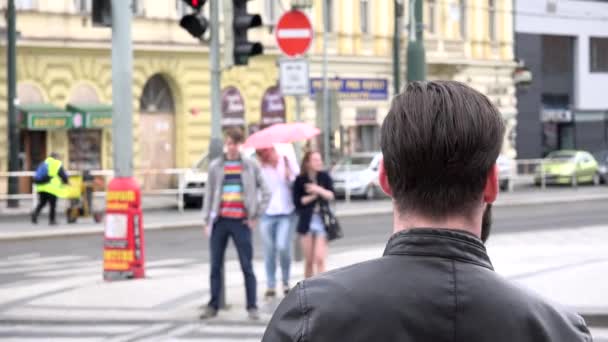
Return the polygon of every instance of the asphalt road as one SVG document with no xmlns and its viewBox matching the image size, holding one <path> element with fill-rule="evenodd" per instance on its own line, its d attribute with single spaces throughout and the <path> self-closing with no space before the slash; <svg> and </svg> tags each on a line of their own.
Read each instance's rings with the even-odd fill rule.
<svg viewBox="0 0 608 342">
<path fill-rule="evenodd" d="M 494 217 L 493 234 L 521 231 L 567 228 L 608 223 L 608 211 L 602 200 L 561 204 L 501 207 L 494 208 Z M 177 230 L 155 231 L 148 232 L 145 237 L 146 256 L 148 260 L 159 260 L 171 258 L 196 258 L 205 263 L 209 259 L 208 242 L 200 229 L 178 229 Z M 103 236 L 75 236 L 69 237 L 0 242 L 0 260 L 10 256 L 31 253 L 38 253 L 42 256 L 55 256 L 68 254 L 88 256 L 101 259 Z M 331 248 L 339 249 L 372 244 L 382 244 L 389 238 L 392 228 L 392 217 L 388 215 L 374 215 L 370 216 L 347 217 L 340 220 L 345 231 L 345 238 L 332 244 Z M 262 258 L 260 236 L 255 233 L 255 258 Z M 229 248 L 228 257 L 235 257 L 234 248 Z"/>
</svg>

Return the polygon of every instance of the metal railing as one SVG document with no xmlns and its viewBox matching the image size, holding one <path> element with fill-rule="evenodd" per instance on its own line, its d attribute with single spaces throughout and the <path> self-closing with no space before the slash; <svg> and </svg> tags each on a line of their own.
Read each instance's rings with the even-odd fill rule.
<svg viewBox="0 0 608 342">
<path fill-rule="evenodd" d="M 185 174 L 194 171 L 191 169 L 185 169 L 173 168 L 171 169 L 142 169 L 134 171 L 134 177 L 137 179 L 142 191 L 142 196 L 158 196 L 175 197 L 177 206 L 179 211 L 183 211 L 185 206 L 184 199 L 184 195 L 189 194 L 197 194 L 202 196 L 204 193 L 204 187 L 187 187 Z M 13 194 L 0 193 L 0 202 L 10 200 L 27 200 L 32 202 L 32 208 L 36 206 L 37 197 L 36 194 L 36 186 L 32 183 L 32 187 L 31 192 L 27 193 Z M 20 171 L 18 172 L 0 172 L 0 182 L 6 182 L 9 177 L 26 178 L 33 179 L 35 172 L 31 171 Z M 94 170 L 90 172 L 91 176 L 103 178 L 103 190 L 105 189 L 110 180 L 114 175 L 114 170 Z M 106 193 L 105 190 L 93 191 L 94 198 L 105 198 Z M 78 175 L 83 173 L 78 171 L 67 171 L 68 175 Z"/>
<path fill-rule="evenodd" d="M 187 184 L 186 173 L 201 172 L 194 169 L 186 168 L 171 168 L 169 169 L 139 169 L 134 171 L 134 175 L 141 187 L 143 197 L 149 197 L 157 196 L 165 198 L 173 198 L 178 209 L 181 213 L 185 209 L 184 195 L 204 195 L 204 187 L 198 187 Z M 509 192 L 515 191 L 516 187 L 537 184 L 543 189 L 547 187 L 546 160 L 540 159 L 522 159 L 513 161 L 512 171 L 506 175 L 501 175 L 501 180 L 507 180 Z M 95 198 L 105 198 L 105 188 L 114 174 L 114 170 L 96 170 L 89 172 L 92 176 L 103 179 L 103 188 L 93 192 Z M 18 200 L 31 201 L 33 208 L 36 204 L 37 199 L 35 187 L 32 181 L 32 187 L 30 193 L 10 194 L 0 193 L 0 202 L 13 199 Z M 32 179 L 35 173 L 31 171 L 20 171 L 18 172 L 0 172 L 0 184 L 6 184 L 9 177 L 26 178 Z M 345 180 L 345 199 L 349 201 L 352 199 L 350 181 L 353 177 L 349 173 Z M 68 175 L 76 175 L 81 173 L 76 171 L 70 171 Z M 570 183 L 574 186 L 578 185 L 576 178 Z M 373 185 L 378 186 L 377 180 Z M 351 172 L 349 167 L 347 173 Z"/>
</svg>

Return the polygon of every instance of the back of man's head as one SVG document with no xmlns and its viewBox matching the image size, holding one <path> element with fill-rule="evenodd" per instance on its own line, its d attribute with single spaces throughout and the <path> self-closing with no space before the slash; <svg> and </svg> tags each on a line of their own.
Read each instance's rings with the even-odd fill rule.
<svg viewBox="0 0 608 342">
<path fill-rule="evenodd" d="M 487 97 L 464 84 L 452 81 L 438 81 L 434 82 L 411 82 L 405 91 L 394 98 L 389 113 L 382 126 L 381 144 L 384 160 L 384 166 L 394 200 L 400 213 L 413 212 L 438 219 L 443 219 L 451 215 L 471 215 L 480 203 L 489 172 L 494 165 L 501 149 L 504 132 L 504 126 L 500 113 Z"/>
</svg>

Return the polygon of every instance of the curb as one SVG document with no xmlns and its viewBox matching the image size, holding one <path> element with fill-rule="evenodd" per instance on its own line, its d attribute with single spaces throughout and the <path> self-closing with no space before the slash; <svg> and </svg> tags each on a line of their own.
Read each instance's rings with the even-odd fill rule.
<svg viewBox="0 0 608 342">
<path fill-rule="evenodd" d="M 99 234 L 103 233 L 104 228 L 101 225 L 78 228 L 67 228 L 52 230 L 47 229 L 27 232 L 9 233 L 0 233 L 0 241 L 10 241 L 49 238 L 56 238 L 70 236 L 83 236 Z M 512 207 L 545 204 L 553 204 L 590 201 L 608 200 L 608 193 L 604 194 L 599 194 L 580 196 L 573 195 L 569 197 L 563 196 L 552 198 L 530 198 L 519 200 L 513 200 L 497 201 L 494 206 L 497 207 Z M 337 210 L 337 216 L 341 218 L 388 214 L 392 213 L 392 206 L 390 200 L 380 202 L 375 202 L 371 205 L 375 207 L 365 209 L 361 208 L 351 208 L 343 210 Z M 145 231 L 154 231 L 184 229 L 200 227 L 200 221 L 182 221 L 184 222 L 166 223 L 158 223 L 146 224 Z"/>
</svg>

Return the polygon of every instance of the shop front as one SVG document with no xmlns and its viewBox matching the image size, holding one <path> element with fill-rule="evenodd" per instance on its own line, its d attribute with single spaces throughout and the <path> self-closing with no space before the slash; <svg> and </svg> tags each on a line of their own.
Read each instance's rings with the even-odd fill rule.
<svg viewBox="0 0 608 342">
<path fill-rule="evenodd" d="M 378 113 L 387 112 L 389 104 L 389 84 L 388 79 L 378 78 L 357 78 L 346 77 L 344 78 L 333 78 L 329 80 L 328 85 L 330 89 L 330 110 L 332 122 L 338 121 L 336 126 L 332 123 L 334 133 L 340 133 L 338 138 L 331 139 L 339 146 L 335 146 L 343 153 L 347 154 L 359 152 L 374 152 L 379 150 L 380 134 L 380 123 L 384 117 Z M 310 96 L 317 101 L 317 124 L 323 124 L 319 116 L 322 116 L 321 96 L 323 89 L 323 83 L 321 78 L 312 78 L 311 83 Z"/>
</svg>

